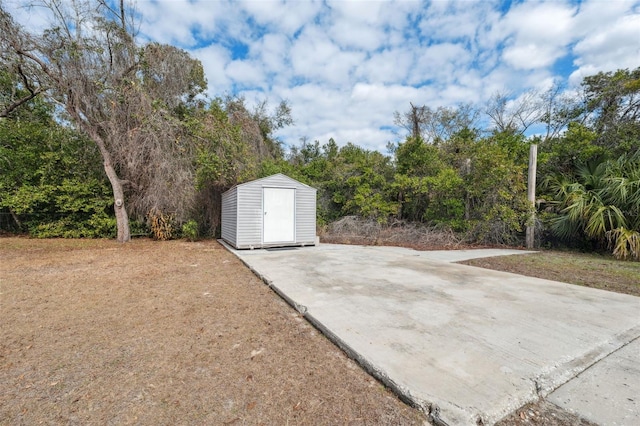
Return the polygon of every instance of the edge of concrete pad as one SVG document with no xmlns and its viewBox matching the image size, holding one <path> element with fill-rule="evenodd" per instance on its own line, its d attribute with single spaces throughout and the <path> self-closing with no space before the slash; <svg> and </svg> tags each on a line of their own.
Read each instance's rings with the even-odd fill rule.
<svg viewBox="0 0 640 426">
<path fill-rule="evenodd" d="M 635 326 L 630 329 L 616 335 L 607 341 L 579 356 L 562 360 L 531 379 L 530 391 L 515 400 L 498 412 L 479 413 L 466 419 L 452 417 L 449 421 L 470 421 L 477 424 L 492 424 L 522 406 L 546 397 L 561 386 L 570 381 L 592 366 L 631 342 L 640 336 L 640 326 Z M 460 413 L 466 411 L 453 404 L 445 403 L 441 406 L 434 402 L 430 402 L 413 395 L 410 390 L 391 379 L 386 372 L 376 366 L 357 352 L 310 313 L 306 306 L 297 303 L 274 284 L 272 279 L 253 268 L 243 257 L 239 252 L 229 246 L 224 241 L 219 242 L 232 253 L 249 269 L 278 295 L 304 317 L 311 324 L 335 344 L 348 356 L 354 360 L 367 372 L 393 391 L 402 401 L 422 411 L 427 417 L 429 421 L 437 426 L 449 426 L 448 422 L 440 417 L 441 409 L 451 414 L 456 412 Z"/>
<path fill-rule="evenodd" d="M 625 331 L 615 335 L 609 340 L 601 344 L 578 357 L 567 360 L 551 367 L 548 371 L 544 371 L 535 378 L 536 391 L 541 397 L 545 397 L 595 364 L 629 344 L 640 337 L 640 326 L 635 326 Z"/>
<path fill-rule="evenodd" d="M 418 398 L 411 393 L 409 389 L 399 384 L 392 379 L 381 369 L 376 366 L 352 348 L 343 340 L 339 337 L 307 311 L 303 315 L 303 317 L 337 346 L 350 358 L 354 360 L 369 374 L 381 382 L 396 394 L 400 400 L 424 413 L 428 418 L 431 423 L 437 426 L 449 426 L 449 424 L 439 417 L 439 407 L 433 404 Z M 270 286 L 275 289 L 275 286 Z M 279 291 L 275 291 L 279 294 Z"/>
<path fill-rule="evenodd" d="M 268 277 L 262 274 L 254 268 L 247 262 L 230 246 L 222 240 L 218 240 L 219 243 L 223 245 L 226 249 L 239 259 L 249 270 L 261 280 L 269 287 L 274 290 L 279 297 L 280 297 L 297 311 L 303 315 L 307 312 L 307 307 L 303 305 L 297 303 L 289 297 L 282 291 L 274 285 L 272 280 Z"/>
<path fill-rule="evenodd" d="M 394 392 L 402 401 L 426 414 L 430 422 L 437 426 L 451 426 L 439 417 L 439 407 L 417 398 L 405 387 L 400 385 L 391 379 L 385 372 L 378 368 L 362 356 L 312 315 L 308 311 L 307 307 L 297 303 L 276 286 L 270 278 L 256 270 L 243 259 L 235 250 L 222 240 L 217 241 L 233 254 L 255 275 L 289 305 L 302 315 L 306 320 L 324 335 L 350 358 L 356 361 L 366 372 L 374 377 Z"/>
<path fill-rule="evenodd" d="M 640 393 L 640 369 L 637 364 L 640 353 L 640 335 L 637 338 L 592 366 L 550 394 L 547 399 L 567 412 L 581 417 L 594 424 L 611 425 L 640 424 L 640 402 L 637 397 Z"/>
</svg>

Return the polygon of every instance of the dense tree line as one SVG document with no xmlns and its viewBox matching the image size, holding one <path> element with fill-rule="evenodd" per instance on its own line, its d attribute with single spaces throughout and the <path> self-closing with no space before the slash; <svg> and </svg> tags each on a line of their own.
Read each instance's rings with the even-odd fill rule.
<svg viewBox="0 0 640 426">
<path fill-rule="evenodd" d="M 347 214 L 382 222 L 401 220 L 454 229 L 470 242 L 496 244 L 521 244 L 533 209 L 537 211 L 535 222 L 539 244 L 577 247 L 590 250 L 610 250 L 620 258 L 640 259 L 640 68 L 598 74 L 584 79 L 581 92 L 570 96 L 555 87 L 544 93 L 529 92 L 516 101 L 498 93 L 483 109 L 464 104 L 457 108 L 418 106 L 411 103 L 409 111 L 395 114 L 395 123 L 409 132 L 405 140 L 389 145 L 389 156 L 348 144 L 340 148 L 333 139 L 326 143 L 304 141 L 290 151 L 287 158 L 263 164 L 263 174 L 281 171 L 319 188 L 319 219 L 327 223 Z M 529 146 L 534 143 L 538 145 L 538 195 L 534 206 L 527 201 L 527 177 Z M 536 136 L 526 137 L 525 131 L 537 125 L 540 130 Z M 477 124 L 482 116 L 489 117 L 483 128 Z"/>
<path fill-rule="evenodd" d="M 41 235 L 87 235 L 69 214 L 71 208 L 89 210 L 66 202 L 57 194 L 74 186 L 64 178 L 55 191 L 45 186 L 58 180 L 35 169 L 53 146 L 60 145 L 58 166 L 94 173 L 96 164 L 101 165 L 109 190 L 105 190 L 104 178 L 92 187 L 96 195 L 110 193 L 111 201 L 106 203 L 114 214 L 106 212 L 97 205 L 90 212 L 92 218 L 115 218 L 116 239 L 123 242 L 130 240 L 133 217 L 137 225 L 151 225 L 157 237 L 170 238 L 176 225 L 196 220 L 202 233 L 212 233 L 217 226 L 220 191 L 241 179 L 255 175 L 256 164 L 264 159 L 282 155 L 280 145 L 271 137 L 274 130 L 291 122 L 287 103 L 282 103 L 272 112 L 264 102 L 250 112 L 242 98 L 205 99 L 206 83 L 201 63 L 173 46 L 154 43 L 139 44 L 136 40 L 135 11 L 129 3 L 98 0 L 37 0 L 29 6 L 43 8 L 49 15 L 49 27 L 38 33 L 17 25 L 0 3 L 0 116 L 3 135 L 0 156 L 6 168 L 2 174 L 0 208 L 5 212 L 2 224 Z M 49 232 L 40 232 L 42 207 L 39 203 L 46 203 L 59 218 Z M 46 105 L 49 109 L 37 120 L 29 120 L 24 111 L 36 104 Z M 93 162 L 85 163 L 75 152 L 91 152 Z M 32 131 L 24 130 L 26 120 L 34 127 Z M 27 138 L 15 138 L 21 132 L 27 132 Z M 21 182 L 33 186 L 27 192 Z M 65 132 L 74 135 L 67 138 L 60 135 Z"/>
<path fill-rule="evenodd" d="M 543 93 L 529 92 L 517 98 L 499 92 L 483 107 L 469 105 L 433 108 L 408 102 L 410 108 L 389 118 L 409 136 L 389 145 L 386 154 L 347 143 L 304 141 L 285 152 L 273 132 L 292 123 L 290 110 L 285 101 L 272 110 L 265 101 L 250 109 L 242 98 L 227 96 L 209 100 L 204 94 L 207 86 L 201 64 L 179 48 L 154 43 L 140 44 L 136 42 L 132 11 L 120 3 L 91 0 L 69 3 L 56 0 L 41 0 L 40 5 L 51 11 L 51 28 L 35 35 L 15 23 L 0 4 L 0 229 L 40 236 L 110 236 L 126 242 L 132 234 L 153 232 L 156 237 L 215 235 L 219 226 L 221 192 L 238 183 L 280 171 L 318 188 L 318 219 L 322 225 L 349 214 L 379 222 L 404 221 L 451 229 L 473 243 L 520 244 L 534 212 L 539 244 L 580 246 L 589 249 L 610 249 L 617 257 L 640 258 L 640 69 L 601 73 L 584 79 L 581 92 L 570 96 L 558 85 Z M 526 198 L 528 155 L 531 143 L 538 144 L 538 196 L 534 206 Z"/>
</svg>

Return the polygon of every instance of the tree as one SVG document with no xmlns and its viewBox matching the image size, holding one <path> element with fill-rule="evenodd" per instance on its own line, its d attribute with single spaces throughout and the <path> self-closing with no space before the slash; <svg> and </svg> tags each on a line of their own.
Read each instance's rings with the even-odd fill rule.
<svg viewBox="0 0 640 426">
<path fill-rule="evenodd" d="M 541 152 L 540 162 L 541 166 L 540 171 L 542 176 L 548 176 L 560 173 L 569 176 L 574 176 L 579 165 L 603 159 L 607 157 L 608 151 L 603 147 L 596 144 L 597 133 L 591 130 L 586 126 L 577 122 L 570 122 L 562 135 L 554 138 L 542 140 L 540 144 Z"/>
<path fill-rule="evenodd" d="M 415 106 L 410 102 L 410 110 L 402 114 L 396 111 L 394 114 L 394 124 L 409 131 L 411 137 L 415 140 L 420 138 L 427 143 L 436 144 L 449 140 L 454 134 L 464 129 L 474 129 L 478 115 L 478 111 L 470 104 L 462 104 L 455 107 L 440 107 L 433 109 L 427 106 Z"/>
<path fill-rule="evenodd" d="M 410 136 L 415 140 L 421 138 L 422 134 L 422 126 L 426 119 L 426 109 L 429 107 L 423 106 L 415 106 L 410 101 L 410 110 L 402 114 L 397 111 L 394 112 L 394 124 L 407 130 L 410 132 Z"/>
<path fill-rule="evenodd" d="M 425 143 L 422 138 L 407 137 L 406 142 L 399 143 L 394 150 L 396 175 L 394 179 L 394 188 L 397 193 L 399 208 L 398 217 L 414 221 L 424 221 L 425 213 L 430 201 L 429 190 L 427 183 L 428 178 L 437 175 L 445 166 L 440 157 L 440 147 Z"/>
<path fill-rule="evenodd" d="M 471 151 L 469 173 L 464 174 L 465 200 L 471 233 L 475 241 L 503 244 L 512 244 L 516 242 L 528 217 L 528 207 L 526 193 L 526 154 L 528 147 L 524 142 L 524 136 L 507 131 L 477 141 L 473 146 Z"/>
<path fill-rule="evenodd" d="M 545 133 L 541 137 L 542 143 L 558 138 L 567 127 L 571 123 L 579 124 L 584 116 L 584 105 L 578 94 L 567 91 L 565 86 L 556 81 L 547 91 L 541 93 L 538 101 L 540 110 L 539 121 L 545 126 Z"/>
<path fill-rule="evenodd" d="M 221 194 L 235 184 L 255 178 L 258 173 L 260 161 L 255 152 L 251 141 L 243 137 L 243 130 L 240 124 L 234 124 L 229 116 L 221 99 L 215 99 L 208 107 L 196 111 L 189 117 L 188 124 L 189 133 L 195 153 L 194 168 L 197 212 L 193 212 L 200 226 L 200 234 L 205 235 L 215 236 L 219 226 L 221 199 Z"/>
<path fill-rule="evenodd" d="M 131 205 L 139 216 L 149 209 L 162 209 L 188 205 L 188 195 L 181 190 L 191 181 L 188 170 L 178 165 L 168 170 L 174 159 L 182 160 L 184 156 L 176 155 L 188 148 L 181 140 L 184 128 L 176 117 L 181 104 L 194 100 L 206 89 L 201 64 L 179 49 L 153 44 L 140 48 L 135 41 L 134 13 L 122 0 L 116 5 L 105 0 L 81 0 L 69 3 L 61 0 L 40 0 L 35 3 L 50 12 L 50 27 L 40 34 L 34 34 L 16 25 L 0 3 L 0 42 L 10 55 L 10 60 L 18 65 L 30 87 L 37 87 L 62 106 L 72 123 L 95 143 L 103 160 L 103 166 L 113 192 L 118 241 L 124 242 L 130 239 L 127 194 L 131 199 Z"/>
<path fill-rule="evenodd" d="M 226 96 L 223 103 L 230 120 L 233 124 L 239 126 L 242 134 L 242 138 L 252 146 L 255 153 L 260 159 L 271 159 L 282 158 L 284 153 L 280 143 L 274 136 L 274 132 L 293 123 L 291 116 L 291 109 L 286 101 L 281 101 L 273 112 L 269 112 L 269 106 L 266 100 L 259 102 L 251 112 L 247 107 L 245 99 L 240 96 Z"/>
<path fill-rule="evenodd" d="M 529 127 L 539 121 L 542 117 L 543 113 L 540 103 L 540 94 L 536 91 L 529 91 L 522 94 L 518 99 L 513 99 L 506 93 L 497 92 L 490 98 L 485 107 L 485 112 L 490 119 L 494 132 L 514 132 L 524 134 Z"/>
<path fill-rule="evenodd" d="M 0 118 L 7 118 L 16 110 L 32 100 L 42 92 L 43 88 L 36 83 L 31 82 L 27 77 L 23 68 L 20 64 L 10 63 L 6 57 L 0 57 L 0 64 L 3 68 L 0 72 L 0 86 L 2 86 L 0 102 Z M 4 52 L 4 47 L 0 45 Z M 18 80 L 20 84 L 15 84 Z"/>
<path fill-rule="evenodd" d="M 587 121 L 598 135 L 596 143 L 612 151 L 615 157 L 630 152 L 634 152 L 640 149 L 640 67 L 633 70 L 618 70 L 614 72 L 601 72 L 595 75 L 586 77 L 583 82 L 583 88 L 585 93 Z"/>
<path fill-rule="evenodd" d="M 56 122 L 49 114 L 54 110 L 40 99 L 32 99 L 0 121 L 0 214 L 11 219 L 0 223 L 1 228 L 14 232 L 27 232 L 34 237 L 103 237 L 115 235 L 115 220 L 108 212 L 111 206 L 108 185 L 100 166 L 100 157 L 96 147 L 75 131 Z"/>
</svg>

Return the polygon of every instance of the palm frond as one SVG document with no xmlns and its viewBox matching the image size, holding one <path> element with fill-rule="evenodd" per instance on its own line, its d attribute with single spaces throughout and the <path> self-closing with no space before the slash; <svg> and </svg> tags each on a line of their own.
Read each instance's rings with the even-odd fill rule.
<svg viewBox="0 0 640 426">
<path fill-rule="evenodd" d="M 588 215 L 588 219 L 585 228 L 586 235 L 592 238 L 604 239 L 608 231 L 626 226 L 626 220 L 624 215 L 620 209 L 613 205 L 609 205 L 605 206 L 600 206 Z"/>
<path fill-rule="evenodd" d="M 609 245 L 609 249 L 613 250 L 613 255 L 618 259 L 632 259 L 640 262 L 640 232 L 620 227 L 621 228 L 614 229 L 607 232 L 607 238 Z"/>
</svg>

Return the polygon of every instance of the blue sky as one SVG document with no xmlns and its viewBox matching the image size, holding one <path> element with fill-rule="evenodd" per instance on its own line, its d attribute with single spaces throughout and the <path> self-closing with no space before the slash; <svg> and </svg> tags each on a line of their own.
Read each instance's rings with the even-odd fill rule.
<svg viewBox="0 0 640 426">
<path fill-rule="evenodd" d="M 308 1 L 139 0 L 136 5 L 142 19 L 140 27 L 141 38 L 180 46 L 203 62 L 212 96 L 228 93 L 242 94 L 250 104 L 265 98 L 275 104 L 283 99 L 289 100 L 296 125 L 278 132 L 279 137 L 287 144 L 297 144 L 301 137 L 325 142 L 332 136 L 339 145 L 352 142 L 370 149 L 384 150 L 385 144 L 403 137 L 393 132 L 393 112 L 407 110 L 410 103 L 434 107 L 470 103 L 481 106 L 496 92 L 510 93 L 515 98 L 527 90 L 545 90 L 555 81 L 566 83 L 569 88 L 579 85 L 583 77 L 599 72 L 640 66 L 640 1 L 625 0 L 545 1 L 475 1 L 471 0 L 401 1 L 342 0 Z"/>
</svg>

